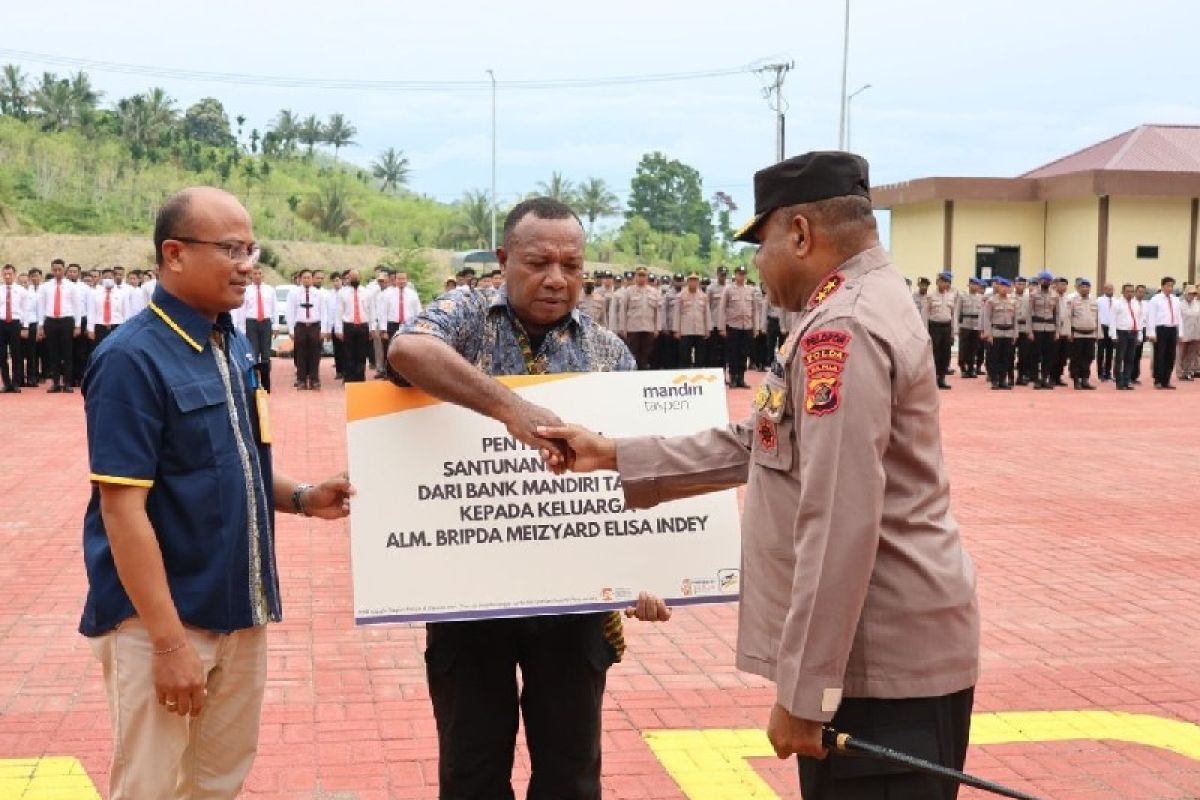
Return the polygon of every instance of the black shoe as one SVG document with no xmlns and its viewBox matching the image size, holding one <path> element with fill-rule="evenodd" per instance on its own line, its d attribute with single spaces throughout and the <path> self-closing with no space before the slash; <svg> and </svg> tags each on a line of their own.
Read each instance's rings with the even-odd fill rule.
<svg viewBox="0 0 1200 800">
<path fill-rule="evenodd" d="M 48 388 L 47 393 L 62 393 L 63 389 L 60 385 L 54 384 Z"/>
<path fill-rule="evenodd" d="M 1029 381 L 1023 376 L 1017 379 L 1016 385 L 1023 386 L 1027 385 Z"/>
<path fill-rule="evenodd" d="M 1053 382 L 1053 386 L 1065 387 L 1067 385 L 1065 381 L 1063 381 L 1061 377 L 1056 377 Z"/>
<path fill-rule="evenodd" d="M 1093 390 L 1097 389 L 1097 386 L 1090 383 L 1087 379 L 1082 379 L 1078 388 L 1085 390 Z"/>
<path fill-rule="evenodd" d="M 1138 379 L 1132 379 L 1131 382 L 1132 385 L 1140 385 L 1143 383 Z"/>
<path fill-rule="evenodd" d="M 2 393 L 20 393 L 20 389 L 14 385 L 10 385 L 3 388 Z"/>
<path fill-rule="evenodd" d="M 1003 387 L 1001 383 L 997 382 L 992 382 L 990 388 L 993 390 L 1001 390 Z"/>
<path fill-rule="evenodd" d="M 71 386 L 66 386 L 64 387 L 63 388 L 63 393 L 73 393 L 75 389 Z"/>
<path fill-rule="evenodd" d="M 309 385 L 309 390 L 315 390 L 319 391 L 321 389 L 321 385 L 319 381 L 311 381 Z"/>
<path fill-rule="evenodd" d="M 1162 383 L 1158 388 L 1165 390 L 1175 390 L 1177 387 L 1168 383 Z"/>
<path fill-rule="evenodd" d="M 941 390 L 948 390 L 952 388 L 944 379 L 939 379 L 937 383 L 937 387 Z"/>
<path fill-rule="evenodd" d="M 956 370 L 952 368 L 948 368 L 946 374 L 947 376 L 951 376 L 956 374 Z"/>
</svg>

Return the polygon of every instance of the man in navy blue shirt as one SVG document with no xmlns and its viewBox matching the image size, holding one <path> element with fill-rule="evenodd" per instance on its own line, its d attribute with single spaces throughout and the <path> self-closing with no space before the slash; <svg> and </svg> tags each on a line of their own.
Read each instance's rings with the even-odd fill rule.
<svg viewBox="0 0 1200 800">
<path fill-rule="evenodd" d="M 282 618 L 274 542 L 274 509 L 328 519 L 346 517 L 352 488 L 342 475 L 313 487 L 272 471 L 268 406 L 248 341 L 234 330 L 229 311 L 240 306 L 258 253 L 249 215 L 236 198 L 215 188 L 187 188 L 167 201 L 156 219 L 154 238 L 160 281 L 147 308 L 106 338 L 93 355 L 84 382 L 92 492 L 84 522 L 84 556 L 90 586 L 80 626 L 102 664 L 114 731 L 110 798 L 235 798 L 254 760 L 266 671 L 266 624 Z"/>
</svg>

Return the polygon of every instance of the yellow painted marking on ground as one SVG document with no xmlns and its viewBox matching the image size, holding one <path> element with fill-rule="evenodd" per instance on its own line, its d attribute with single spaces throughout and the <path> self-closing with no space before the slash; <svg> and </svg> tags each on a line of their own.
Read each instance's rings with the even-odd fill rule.
<svg viewBox="0 0 1200 800">
<path fill-rule="evenodd" d="M 102 800 L 100 795 L 79 760 L 72 757 L 43 757 L 27 759 L 0 759 L 0 800 Z"/>
<path fill-rule="evenodd" d="M 689 800 L 734 800 L 738 798 L 757 800 L 780 800 L 774 792 L 749 764 L 748 759 L 775 757 L 764 731 L 757 729 L 709 729 L 705 730 L 661 730 L 644 732 L 643 736 L 658 759 Z M 1077 740 L 1109 740 L 1160 748 L 1200 761 L 1200 725 L 1151 715 L 1095 710 L 975 714 L 972 721 L 971 744 L 977 746 L 1024 742 L 1043 742 Z"/>
</svg>

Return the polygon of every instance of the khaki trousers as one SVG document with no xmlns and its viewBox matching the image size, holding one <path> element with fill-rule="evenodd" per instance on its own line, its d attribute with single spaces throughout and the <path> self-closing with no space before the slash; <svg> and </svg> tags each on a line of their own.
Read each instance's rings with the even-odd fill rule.
<svg viewBox="0 0 1200 800">
<path fill-rule="evenodd" d="M 232 800 L 237 795 L 252 766 L 257 748 L 260 714 L 266 679 L 267 649 L 266 625 L 224 634 L 188 628 L 187 633 L 198 654 L 206 674 L 206 702 L 200 715 L 193 718 L 170 713 L 158 703 L 152 676 L 153 647 L 143 623 L 132 617 L 113 631 L 90 640 L 94 652 L 101 663 L 114 734 L 114 750 L 110 778 L 110 800 Z"/>
<path fill-rule="evenodd" d="M 1182 378 L 1184 374 L 1193 374 L 1200 373 L 1200 340 L 1178 340 L 1177 378 Z"/>
</svg>

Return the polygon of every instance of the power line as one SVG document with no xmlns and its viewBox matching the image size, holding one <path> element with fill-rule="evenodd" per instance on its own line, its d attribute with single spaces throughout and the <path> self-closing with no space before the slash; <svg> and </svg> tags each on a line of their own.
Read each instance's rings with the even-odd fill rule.
<svg viewBox="0 0 1200 800">
<path fill-rule="evenodd" d="M 486 80 L 455 81 L 445 80 L 372 80 L 263 75 L 152 66 L 57 55 L 5 48 L 0 48 L 0 56 L 84 70 L 213 83 L 293 88 L 356 90 L 392 92 L 413 92 L 430 91 L 445 92 L 490 90 L 491 82 Z M 705 80 L 753 72 L 752 64 L 727 68 L 688 72 L 657 73 L 589 78 L 567 78 L 496 82 L 506 90 L 539 90 L 572 89 Z"/>
<path fill-rule="evenodd" d="M 784 157 L 785 143 L 785 117 L 788 106 L 782 94 L 782 88 L 787 73 L 794 68 L 794 61 L 783 63 L 766 64 L 753 70 L 760 75 L 771 74 L 770 82 L 763 88 L 763 94 L 770 108 L 776 112 L 776 141 L 777 161 L 782 161 Z"/>
</svg>

